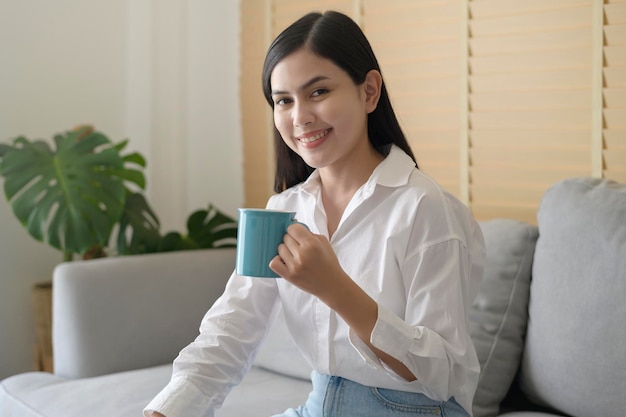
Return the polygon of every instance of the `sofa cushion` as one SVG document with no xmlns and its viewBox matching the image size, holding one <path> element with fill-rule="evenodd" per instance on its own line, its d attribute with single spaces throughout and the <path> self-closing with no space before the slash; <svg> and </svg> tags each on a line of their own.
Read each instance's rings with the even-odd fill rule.
<svg viewBox="0 0 626 417">
<path fill-rule="evenodd" d="M 152 397 L 166 384 L 171 375 L 172 365 L 163 366 L 110 374 L 98 377 L 79 379 L 69 379 L 48 373 L 40 372 L 19 374 L 8 378 L 0 382 L 0 416 L 5 417 L 64 417 L 85 416 L 98 417 L 113 416 L 122 417 L 141 416 L 141 411 Z"/>
<path fill-rule="evenodd" d="M 545 193 L 538 212 L 539 236 L 534 258 L 529 311 L 529 323 L 520 376 L 520 387 L 530 399 L 569 415 L 579 417 L 624 415 L 626 408 L 626 325 L 626 186 L 611 181 L 588 178 L 574 178 L 557 183 Z"/>
<path fill-rule="evenodd" d="M 20 374 L 6 379 L 0 382 L 0 416 L 5 417 L 76 417 L 80 416 L 99 417 L 138 417 L 142 415 L 142 410 L 148 403 L 169 381 L 172 370 L 171 364 L 155 367 L 106 375 L 98 377 L 78 379 L 68 379 L 44 372 Z M 242 417 L 250 415 L 250 410 L 254 410 L 256 416 L 270 416 L 304 403 L 311 389 L 310 381 L 295 380 L 257 367 L 252 367 L 241 383 L 234 387 L 221 408 L 215 412 L 215 417 Z M 267 393 L 277 393 L 281 394 L 272 396 L 271 401 L 267 401 Z"/>
<path fill-rule="evenodd" d="M 508 219 L 497 219 L 480 223 L 485 239 L 487 254 L 484 276 L 470 314 L 470 330 L 481 367 L 478 385 L 473 405 L 474 417 L 496 416 L 499 410 L 499 405 L 505 396 L 514 378 L 520 363 L 527 318 L 527 312 L 532 260 L 538 233 L 535 226 L 519 221 Z"/>
</svg>

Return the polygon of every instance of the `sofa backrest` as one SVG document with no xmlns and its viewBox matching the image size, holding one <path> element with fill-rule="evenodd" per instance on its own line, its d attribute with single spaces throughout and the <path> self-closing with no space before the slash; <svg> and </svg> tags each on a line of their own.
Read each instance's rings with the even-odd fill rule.
<svg viewBox="0 0 626 417">
<path fill-rule="evenodd" d="M 123 256 L 60 264 L 54 271 L 53 286 L 53 337 L 55 374 L 72 378 L 90 377 L 120 371 L 171 363 L 181 349 L 197 336 L 200 320 L 211 305 L 222 293 L 235 265 L 235 248 L 184 251 L 143 255 Z"/>
<path fill-rule="evenodd" d="M 520 375 L 520 388 L 531 400 L 575 417 L 624 416 L 626 410 L 626 186 L 611 181 L 591 178 L 574 178 L 557 183 L 544 194 L 538 213 L 539 236 L 533 263 L 533 278 L 530 291 L 529 322 Z"/>
<path fill-rule="evenodd" d="M 520 363 L 527 324 L 530 281 L 533 257 L 538 234 L 537 227 L 527 223 L 510 219 L 496 219 L 479 223 L 485 239 L 487 256 L 483 279 L 469 316 L 471 336 L 475 346 L 481 369 L 473 406 L 474 417 L 486 417 L 498 415 L 500 404 L 505 397 L 515 377 Z"/>
</svg>

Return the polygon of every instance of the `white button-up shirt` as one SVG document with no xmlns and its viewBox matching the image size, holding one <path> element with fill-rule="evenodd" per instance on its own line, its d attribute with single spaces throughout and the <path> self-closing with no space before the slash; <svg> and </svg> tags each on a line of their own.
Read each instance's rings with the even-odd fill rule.
<svg viewBox="0 0 626 417">
<path fill-rule="evenodd" d="M 402 362 L 416 377 L 416 381 L 408 382 L 389 369 L 350 329 L 340 316 L 318 299 L 281 279 L 253 278 L 232 275 L 223 294 L 205 315 L 197 339 L 182 351 L 175 361 L 172 380 L 145 410 L 158 410 L 169 417 L 211 416 L 223 401 L 230 388 L 241 380 L 251 365 L 256 350 L 275 314 L 275 303 L 281 303 L 287 325 L 297 345 L 310 365 L 320 373 L 340 376 L 368 386 L 423 393 L 433 399 L 443 401 L 452 397 L 471 414 L 471 405 L 479 374 L 479 365 L 469 332 L 468 314 L 483 274 L 485 249 L 481 231 L 466 206 L 441 188 L 429 177 L 415 168 L 413 161 L 400 149 L 393 145 L 389 154 L 350 201 L 330 242 L 344 271 L 378 303 L 378 318 L 369 341 L 376 347 Z M 267 208 L 295 211 L 297 220 L 306 224 L 313 233 L 328 236 L 319 175 L 316 170 L 306 181 L 270 198 Z"/>
</svg>

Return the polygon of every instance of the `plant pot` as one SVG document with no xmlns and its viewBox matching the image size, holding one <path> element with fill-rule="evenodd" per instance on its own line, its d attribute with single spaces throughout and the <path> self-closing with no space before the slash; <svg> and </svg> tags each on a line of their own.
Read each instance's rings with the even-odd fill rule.
<svg viewBox="0 0 626 417">
<path fill-rule="evenodd" d="M 34 317 L 36 341 L 34 355 L 34 367 L 36 371 L 53 372 L 52 332 L 52 281 L 35 283 L 32 289 L 32 297 Z"/>
</svg>

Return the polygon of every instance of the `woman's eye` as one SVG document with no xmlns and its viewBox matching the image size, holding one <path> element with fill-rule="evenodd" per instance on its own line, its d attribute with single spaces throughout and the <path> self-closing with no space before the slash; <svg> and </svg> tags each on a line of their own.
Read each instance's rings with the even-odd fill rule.
<svg viewBox="0 0 626 417">
<path fill-rule="evenodd" d="M 291 100 L 287 98 L 279 98 L 275 100 L 275 104 L 280 106 L 291 103 Z"/>
<path fill-rule="evenodd" d="M 317 97 L 324 94 L 328 92 L 328 90 L 326 89 L 321 88 L 313 91 L 311 95 L 313 97 Z"/>
</svg>

